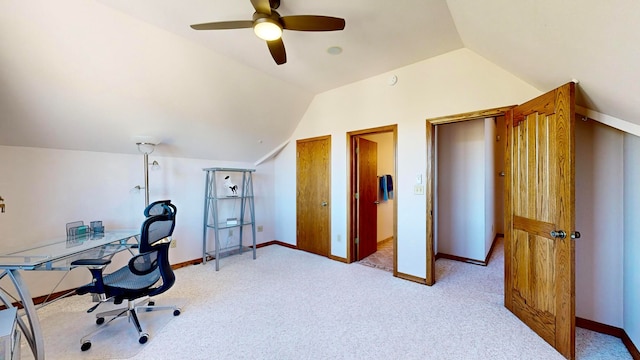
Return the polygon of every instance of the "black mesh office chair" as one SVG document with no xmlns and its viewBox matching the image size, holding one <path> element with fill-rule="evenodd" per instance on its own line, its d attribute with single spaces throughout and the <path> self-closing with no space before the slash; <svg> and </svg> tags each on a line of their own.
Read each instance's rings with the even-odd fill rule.
<svg viewBox="0 0 640 360">
<path fill-rule="evenodd" d="M 165 292 L 175 283 L 175 276 L 170 265 L 168 255 L 170 240 L 175 224 L 176 207 L 167 200 L 152 203 L 145 210 L 146 218 L 141 227 L 139 254 L 130 259 L 129 264 L 112 273 L 103 276 L 103 269 L 111 262 L 107 259 L 85 259 L 77 260 L 71 265 L 87 266 L 92 273 L 93 279 L 91 283 L 77 289 L 76 293 L 80 295 L 90 293 L 99 295 L 101 301 L 87 312 L 91 312 L 104 302 L 113 300 L 114 304 L 119 304 L 126 300 L 128 307 L 100 313 L 96 315 L 96 322 L 99 326 L 105 322 L 105 317 L 112 317 L 105 325 L 117 318 L 126 316 L 137 327 L 139 344 L 145 344 L 150 336 L 142 329 L 138 316 L 139 311 L 173 310 L 173 316 L 180 315 L 180 309 L 175 306 L 156 306 L 150 297 Z M 81 339 L 81 350 L 86 352 L 91 346 L 91 337 L 103 328 L 102 327 Z"/>
</svg>

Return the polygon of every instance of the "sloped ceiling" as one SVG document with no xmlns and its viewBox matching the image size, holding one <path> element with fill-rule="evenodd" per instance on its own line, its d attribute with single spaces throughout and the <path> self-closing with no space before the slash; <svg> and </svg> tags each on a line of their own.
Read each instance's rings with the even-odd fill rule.
<svg viewBox="0 0 640 360">
<path fill-rule="evenodd" d="M 155 153 L 162 155 L 235 161 L 255 161 L 281 143 L 293 130 L 312 98 L 311 92 L 215 53 L 199 45 L 96 2 L 81 0 L 0 2 L 0 144 L 137 154 L 136 136 L 150 136 L 162 141 Z"/>
<path fill-rule="evenodd" d="M 415 0 L 392 2 L 376 0 L 328 0 L 322 1 L 284 0 L 278 10 L 282 15 L 309 14 L 336 16 L 347 19 L 345 31 L 318 33 L 285 31 L 284 38 L 289 63 L 277 67 L 263 42 L 254 36 L 251 29 L 216 31 L 193 31 L 188 25 L 203 22 L 250 19 L 253 11 L 249 0 L 60 0 L 0 1 L 0 145 L 27 146 L 137 154 L 135 139 L 142 134 L 161 140 L 159 155 L 238 161 L 256 161 L 288 139 L 315 94 L 466 46 L 544 92 L 576 78 L 580 81 L 579 104 L 597 111 L 640 125 L 640 103 L 635 99 L 640 91 L 640 57 L 639 36 L 640 3 L 630 0 L 612 3 L 589 0 L 550 1 L 462 0 Z M 343 53 L 334 57 L 325 51 L 331 46 L 343 47 Z"/>
<path fill-rule="evenodd" d="M 465 46 L 517 76 L 542 91 L 548 91 L 574 78 L 579 81 L 578 104 L 588 108 L 636 124 L 640 124 L 640 66 L 640 2 L 634 0 L 608 1 L 586 0 L 569 0 L 565 1 L 547 0 L 510 1 L 504 0 L 471 1 L 466 0 L 447 0 L 458 31 Z"/>
</svg>

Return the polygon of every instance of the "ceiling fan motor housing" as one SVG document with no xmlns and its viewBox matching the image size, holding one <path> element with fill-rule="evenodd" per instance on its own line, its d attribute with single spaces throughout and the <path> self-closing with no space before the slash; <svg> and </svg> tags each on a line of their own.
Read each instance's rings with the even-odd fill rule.
<svg viewBox="0 0 640 360">
<path fill-rule="evenodd" d="M 256 12 L 253 14 L 253 18 L 254 24 L 259 22 L 268 21 L 270 21 L 265 19 L 270 19 L 274 21 L 280 25 L 282 27 L 279 20 L 280 16 L 280 14 L 274 11 L 272 11 L 271 15 Z"/>
<path fill-rule="evenodd" d="M 270 5 L 271 9 L 278 9 L 280 5 L 280 0 L 269 0 Z"/>
</svg>

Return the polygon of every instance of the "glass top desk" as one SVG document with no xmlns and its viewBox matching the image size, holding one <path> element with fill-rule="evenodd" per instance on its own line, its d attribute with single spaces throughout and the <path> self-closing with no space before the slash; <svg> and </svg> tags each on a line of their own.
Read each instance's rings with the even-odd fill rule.
<svg viewBox="0 0 640 360">
<path fill-rule="evenodd" d="M 72 269 L 71 262 L 81 258 L 108 258 L 121 251 L 129 249 L 138 243 L 140 230 L 115 230 L 113 231 L 106 231 L 102 234 L 90 234 L 72 237 L 63 237 L 49 240 L 38 246 L 23 250 L 0 255 L 0 279 L 9 276 L 17 292 L 25 312 L 28 323 L 27 325 L 22 317 L 18 317 L 18 323 L 33 353 L 36 360 L 44 360 L 44 344 L 41 330 L 34 303 L 27 286 L 22 278 L 19 271 L 68 271 Z M 8 307 L 14 307 L 10 296 L 0 289 L 0 300 Z"/>
</svg>

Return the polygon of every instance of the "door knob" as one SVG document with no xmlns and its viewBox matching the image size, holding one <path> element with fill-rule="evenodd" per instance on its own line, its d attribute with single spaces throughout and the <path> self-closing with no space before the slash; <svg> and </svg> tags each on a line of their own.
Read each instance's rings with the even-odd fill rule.
<svg viewBox="0 0 640 360">
<path fill-rule="evenodd" d="M 381 202 L 378 201 L 374 201 L 374 204 L 378 204 Z"/>
<path fill-rule="evenodd" d="M 555 231 L 551 231 L 550 234 L 553 238 L 557 238 L 564 239 L 567 235 L 565 231 L 561 230 L 553 230 Z M 572 232 L 570 236 L 573 239 L 579 239 L 581 236 L 580 232 L 576 231 L 574 232 Z"/>
<path fill-rule="evenodd" d="M 324 201 L 321 203 L 321 207 L 322 206 L 324 207 L 328 205 L 326 201 Z"/>
</svg>

